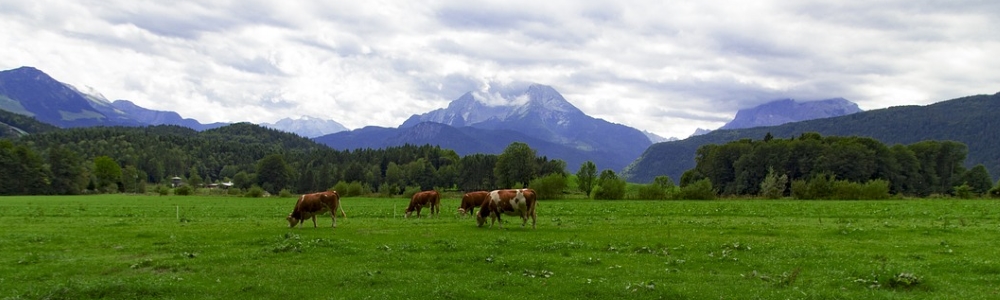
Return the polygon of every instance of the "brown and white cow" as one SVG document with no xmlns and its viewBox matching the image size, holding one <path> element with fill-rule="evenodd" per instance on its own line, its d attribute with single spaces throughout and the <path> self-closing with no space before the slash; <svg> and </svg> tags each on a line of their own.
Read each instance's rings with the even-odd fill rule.
<svg viewBox="0 0 1000 300">
<path fill-rule="evenodd" d="M 476 191 L 464 194 L 458 211 L 463 216 L 467 213 L 471 215 L 475 215 L 475 208 L 481 206 L 489 197 L 489 192 L 485 191 Z"/>
<path fill-rule="evenodd" d="M 494 222 L 499 222 L 502 230 L 502 221 L 499 215 L 504 214 L 516 216 L 520 216 L 523 220 L 522 227 L 526 225 L 529 216 L 532 220 L 532 228 L 535 229 L 536 219 L 536 208 L 537 204 L 535 191 L 528 189 L 508 189 L 506 190 L 494 190 L 489 193 L 489 198 L 483 203 L 477 216 L 477 223 L 480 228 L 486 223 L 486 218 L 491 216 L 490 228 L 492 228 Z"/>
<path fill-rule="evenodd" d="M 408 207 L 405 211 L 405 217 L 408 218 L 414 210 L 419 218 L 420 212 L 423 207 L 430 207 L 432 217 L 440 212 L 440 194 L 434 190 L 415 193 L 412 197 Z"/>
<path fill-rule="evenodd" d="M 316 216 L 329 212 L 333 220 L 332 227 L 337 227 L 336 210 L 339 208 L 342 215 L 346 218 L 346 214 L 341 206 L 339 195 L 334 191 L 327 191 L 323 192 L 302 195 L 295 205 L 293 212 L 288 215 L 287 219 L 289 223 L 289 227 L 293 227 L 304 223 L 306 219 L 311 218 L 316 228 Z"/>
</svg>

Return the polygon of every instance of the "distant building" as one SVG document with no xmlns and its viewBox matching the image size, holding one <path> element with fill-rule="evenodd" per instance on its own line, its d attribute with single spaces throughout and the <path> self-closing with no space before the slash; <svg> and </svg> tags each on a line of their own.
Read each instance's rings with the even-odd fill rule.
<svg viewBox="0 0 1000 300">
<path fill-rule="evenodd" d="M 181 185 L 182 183 L 182 178 L 178 177 L 174 176 L 176 177 L 171 178 L 172 187 L 177 187 Z"/>
</svg>

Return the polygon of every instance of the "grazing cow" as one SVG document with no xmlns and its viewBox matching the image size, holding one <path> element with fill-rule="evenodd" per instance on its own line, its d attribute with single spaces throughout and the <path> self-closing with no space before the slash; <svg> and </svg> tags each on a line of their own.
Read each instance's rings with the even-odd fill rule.
<svg viewBox="0 0 1000 300">
<path fill-rule="evenodd" d="M 522 227 L 524 227 L 529 217 L 532 219 L 532 228 L 535 229 L 536 217 L 536 208 L 537 204 L 535 191 L 529 189 L 510 189 L 506 190 L 495 190 L 489 193 L 489 198 L 483 203 L 477 216 L 477 223 L 480 228 L 486 223 L 486 218 L 491 216 L 490 228 L 492 228 L 494 222 L 499 222 L 502 230 L 502 221 L 499 216 L 503 214 L 519 216 L 523 219 Z"/>
<path fill-rule="evenodd" d="M 489 192 L 485 191 L 476 191 L 464 194 L 458 211 L 463 216 L 467 213 L 471 215 L 475 215 L 475 208 L 481 206 L 489 197 Z"/>
<path fill-rule="evenodd" d="M 293 228 L 297 225 L 303 224 L 307 218 L 312 218 L 315 227 L 317 227 L 316 220 L 316 216 L 329 212 L 333 220 L 332 227 L 337 227 L 336 216 L 336 210 L 339 208 L 342 215 L 346 218 L 346 214 L 341 206 L 339 195 L 334 190 L 310 194 L 305 194 L 300 197 L 295 206 L 293 212 L 288 215 L 287 219 L 289 223 L 289 227 Z"/>
<path fill-rule="evenodd" d="M 423 207 L 430 207 L 432 217 L 440 212 L 440 194 L 434 190 L 415 193 L 412 198 L 409 205 L 405 212 L 405 217 L 408 218 L 414 210 L 419 218 L 420 212 Z"/>
</svg>

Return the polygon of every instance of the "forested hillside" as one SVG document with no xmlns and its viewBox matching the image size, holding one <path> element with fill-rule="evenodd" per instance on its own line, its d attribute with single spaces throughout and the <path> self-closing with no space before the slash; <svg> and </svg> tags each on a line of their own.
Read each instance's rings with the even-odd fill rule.
<svg viewBox="0 0 1000 300">
<path fill-rule="evenodd" d="M 237 188 L 247 188 L 257 185 L 273 193 L 285 189 L 297 193 L 329 189 L 339 182 L 357 182 L 369 190 L 395 194 L 410 186 L 426 189 L 443 186 L 467 190 L 496 188 L 500 181 L 494 173 L 498 155 L 474 155 L 460 157 L 453 151 L 434 146 L 407 145 L 374 150 L 337 151 L 300 136 L 247 123 L 239 123 L 201 132 L 177 126 L 71 128 L 34 134 L 14 139 L 0 139 L 0 181 L 6 182 L 0 189 L 0 194 L 74 194 L 85 190 L 126 191 L 141 188 L 143 183 L 168 184 L 171 177 L 178 176 L 193 184 L 198 183 L 232 181 Z M 565 162 L 535 156 L 531 151 L 532 178 L 554 172 L 564 172 Z M 52 183 L 60 183 L 60 188 L 53 188 Z"/>
<path fill-rule="evenodd" d="M 27 133 L 38 133 L 56 130 L 57 127 L 38 121 L 31 117 L 11 112 L 4 110 L 0 110 L 0 138 L 11 138 L 18 137 Z"/>
<path fill-rule="evenodd" d="M 964 165 L 967 169 L 982 163 L 995 178 L 1000 174 L 1000 132 L 1000 119 L 996 113 L 1000 108 L 1000 93 L 992 95 L 982 95 L 965 97 L 941 102 L 925 106 L 904 106 L 868 111 L 839 117 L 791 123 L 778 126 L 731 130 L 717 130 L 707 134 L 682 140 L 655 144 L 649 147 L 642 156 L 625 169 L 624 175 L 631 182 L 651 182 L 655 176 L 666 175 L 676 179 L 684 172 L 695 167 L 696 150 L 703 145 L 720 144 L 743 139 L 759 140 L 770 134 L 776 138 L 792 138 L 808 132 L 815 132 L 825 136 L 851 136 L 870 137 L 888 145 L 911 144 L 926 140 L 955 141 L 965 144 L 968 148 L 968 155 Z"/>
</svg>

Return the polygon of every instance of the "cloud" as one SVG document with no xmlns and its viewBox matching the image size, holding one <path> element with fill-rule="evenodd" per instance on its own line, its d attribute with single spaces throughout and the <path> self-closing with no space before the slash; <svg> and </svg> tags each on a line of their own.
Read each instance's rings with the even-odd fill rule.
<svg viewBox="0 0 1000 300">
<path fill-rule="evenodd" d="M 214 2 L 185 1 L 163 2 L 125 1 L 74 2 L 41 0 L 0 2 L 0 56 L 3 70 L 30 64 L 69 84 L 94 87 L 112 99 L 127 99 L 147 108 L 173 110 L 204 122 L 272 122 L 287 117 L 313 114 L 355 128 L 371 125 L 395 127 L 411 115 L 440 108 L 469 91 L 494 100 L 500 91 L 487 88 L 518 82 L 535 82 L 552 86 L 587 114 L 668 136 L 685 137 L 698 128 L 718 128 L 741 109 L 784 98 L 807 100 L 841 97 L 857 102 L 864 110 L 908 104 L 926 104 L 973 94 L 997 92 L 1000 79 L 1000 37 L 993 32 L 1000 24 L 1000 4 L 987 1 L 932 2 L 895 0 L 872 2 L 814 1 L 804 2 L 764 1 L 733 3 L 638 1 L 538 1 L 332 2 L 314 1 L 279 3 L 267 1 Z"/>
</svg>

